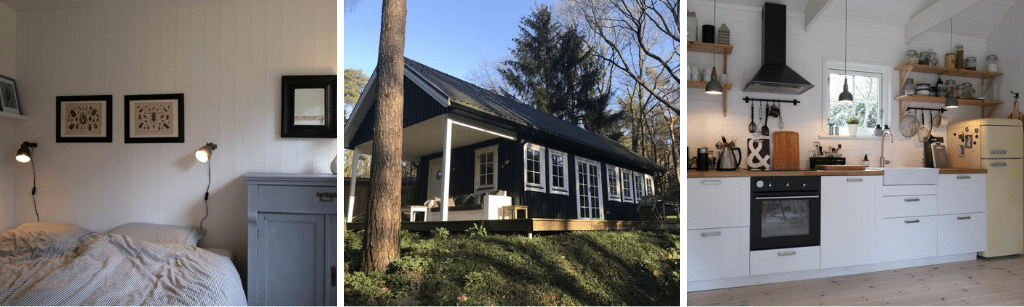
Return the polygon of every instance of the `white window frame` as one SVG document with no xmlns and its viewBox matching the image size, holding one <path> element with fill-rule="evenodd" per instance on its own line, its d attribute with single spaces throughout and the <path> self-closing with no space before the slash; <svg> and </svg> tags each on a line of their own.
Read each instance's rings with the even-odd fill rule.
<svg viewBox="0 0 1024 307">
<path fill-rule="evenodd" d="M 643 174 L 645 190 L 645 195 L 657 195 L 654 185 L 654 180 L 653 176 L 648 174 Z"/>
<path fill-rule="evenodd" d="M 478 192 L 485 191 L 493 191 L 497 190 L 498 180 L 499 176 L 498 175 L 498 144 L 481 148 L 474 150 L 474 171 L 473 175 L 474 181 L 474 191 Z M 480 165 L 481 167 L 480 155 L 488 153 L 493 154 L 493 159 L 491 163 L 493 163 L 493 184 L 489 185 L 485 185 L 480 182 L 481 170 Z"/>
<path fill-rule="evenodd" d="M 621 177 L 619 168 L 610 164 L 606 164 L 606 182 L 608 189 L 608 197 L 609 201 L 614 201 L 621 202 L 621 183 L 620 179 Z"/>
<path fill-rule="evenodd" d="M 568 166 L 569 162 L 567 153 L 552 149 L 548 149 L 549 169 L 548 176 L 548 180 L 550 187 L 550 194 L 570 195 L 568 188 L 570 175 L 568 172 Z M 561 157 L 562 161 L 561 169 L 563 186 L 559 187 L 555 185 L 554 171 L 556 167 L 552 161 L 556 156 Z"/>
<path fill-rule="evenodd" d="M 528 191 L 545 193 L 547 192 L 545 179 L 546 175 L 546 147 L 535 144 L 526 143 L 523 148 L 523 167 L 524 189 Z M 539 173 L 539 183 L 533 183 L 529 182 L 529 172 L 528 172 L 530 161 L 528 157 L 528 153 L 531 149 L 539 151 L 539 164 L 537 172 Z"/>
<path fill-rule="evenodd" d="M 633 188 L 634 198 L 633 196 L 634 203 L 639 203 L 641 198 L 644 196 L 644 187 L 643 176 L 641 173 L 633 171 Z"/>
<path fill-rule="evenodd" d="M 601 168 L 601 163 L 596 161 L 583 158 L 577 156 L 574 164 L 574 176 L 578 177 L 580 173 L 579 164 L 584 164 L 587 166 L 594 166 L 597 171 L 597 180 L 595 180 L 597 184 L 597 193 L 596 198 L 598 202 L 598 206 L 600 217 L 592 217 L 586 218 L 582 217 L 582 210 L 580 200 L 579 200 L 581 193 L 579 189 L 581 183 L 577 180 L 576 188 L 577 190 L 576 196 L 577 210 L 577 217 L 580 219 L 605 220 L 602 190 L 603 190 L 602 181 L 600 178 Z"/>
<path fill-rule="evenodd" d="M 883 126 L 887 124 L 894 128 L 898 128 L 898 122 L 894 123 L 893 118 L 897 119 L 902 116 L 896 113 L 900 110 L 892 110 L 897 108 L 892 108 L 893 102 L 892 87 L 892 66 L 887 66 L 862 63 L 843 62 L 845 61 L 823 59 L 823 66 L 822 83 L 825 87 L 822 91 L 822 116 L 820 132 L 822 136 L 828 136 L 828 124 L 831 105 L 831 96 L 838 96 L 839 93 L 830 93 L 830 71 L 849 71 L 849 73 L 857 73 L 862 75 L 869 74 L 880 74 L 879 93 L 879 121 Z M 873 134 L 858 133 L 856 138 L 867 137 L 874 138 Z M 840 127 L 840 134 L 845 136 L 848 132 Z M 875 128 L 861 125 L 858 130 L 870 128 Z M 902 87 L 896 90 L 902 91 Z"/>
<path fill-rule="evenodd" d="M 632 174 L 632 172 L 628 170 L 623 168 L 620 172 L 620 180 L 621 184 L 622 192 L 621 196 L 622 202 L 634 202 L 633 195 L 634 197 Z"/>
</svg>

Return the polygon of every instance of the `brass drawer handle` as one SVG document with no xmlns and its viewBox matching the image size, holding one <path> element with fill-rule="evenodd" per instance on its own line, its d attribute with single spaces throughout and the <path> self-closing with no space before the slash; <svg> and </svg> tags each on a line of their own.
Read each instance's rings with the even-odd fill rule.
<svg viewBox="0 0 1024 307">
<path fill-rule="evenodd" d="M 335 201 L 336 197 L 336 193 L 328 192 L 320 192 L 316 193 L 317 198 L 318 197 L 320 202 L 331 202 Z"/>
<path fill-rule="evenodd" d="M 967 175 L 960 175 L 955 178 L 959 179 L 971 179 L 971 176 Z"/>
<path fill-rule="evenodd" d="M 957 220 L 966 220 L 971 219 L 971 216 L 959 216 L 958 215 Z"/>
</svg>

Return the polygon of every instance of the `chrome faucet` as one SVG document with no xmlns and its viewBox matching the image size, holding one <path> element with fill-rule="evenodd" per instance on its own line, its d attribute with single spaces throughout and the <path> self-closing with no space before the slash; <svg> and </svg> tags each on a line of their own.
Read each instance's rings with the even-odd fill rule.
<svg viewBox="0 0 1024 307">
<path fill-rule="evenodd" d="M 885 130 L 882 135 L 881 138 L 881 152 L 879 161 L 880 167 L 883 167 L 887 164 L 891 163 L 891 162 L 885 159 L 884 152 L 884 140 L 886 135 L 889 135 L 890 139 L 890 143 L 894 143 L 894 139 L 891 133 L 891 131 L 887 130 Z"/>
</svg>

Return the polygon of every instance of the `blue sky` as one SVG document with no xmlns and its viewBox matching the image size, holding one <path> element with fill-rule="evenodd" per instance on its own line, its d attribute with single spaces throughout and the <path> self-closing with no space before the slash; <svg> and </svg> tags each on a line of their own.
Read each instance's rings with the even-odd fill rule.
<svg viewBox="0 0 1024 307">
<path fill-rule="evenodd" d="M 482 60 L 494 61 L 510 54 L 509 48 L 513 47 L 512 39 L 519 34 L 520 19 L 530 13 L 535 4 L 551 4 L 555 1 L 508 1 L 476 0 L 454 1 L 407 0 L 407 10 L 405 56 L 446 73 L 468 81 L 469 72 L 477 69 Z M 343 68 L 360 68 L 369 77 L 376 64 L 380 33 L 381 1 L 361 0 L 352 12 L 344 12 L 344 51 Z"/>
</svg>

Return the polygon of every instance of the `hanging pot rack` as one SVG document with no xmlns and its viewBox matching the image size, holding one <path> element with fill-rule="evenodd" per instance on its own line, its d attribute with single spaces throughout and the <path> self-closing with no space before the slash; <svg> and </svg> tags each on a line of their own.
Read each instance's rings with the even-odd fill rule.
<svg viewBox="0 0 1024 307">
<path fill-rule="evenodd" d="M 787 100 L 767 99 L 762 99 L 756 98 L 744 97 L 743 99 L 746 103 L 750 103 L 751 101 L 760 102 L 764 102 L 785 103 L 792 103 L 795 105 L 794 106 L 801 102 L 795 99 L 791 100 Z"/>
</svg>

